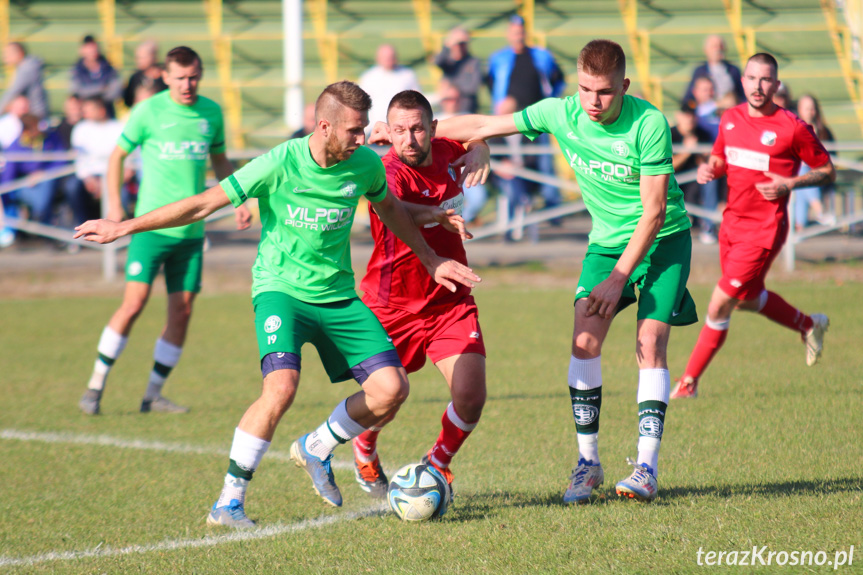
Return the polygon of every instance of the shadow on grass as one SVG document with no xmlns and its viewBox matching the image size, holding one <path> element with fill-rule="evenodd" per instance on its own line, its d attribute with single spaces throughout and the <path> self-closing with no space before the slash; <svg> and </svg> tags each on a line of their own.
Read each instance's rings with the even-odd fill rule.
<svg viewBox="0 0 863 575">
<path fill-rule="evenodd" d="M 726 498 L 736 496 L 761 497 L 827 495 L 836 493 L 863 492 L 863 477 L 847 477 L 827 480 L 804 480 L 773 483 L 724 485 L 691 487 L 685 486 L 666 489 L 660 488 L 659 498 L 651 505 L 669 505 L 678 503 L 682 499 L 696 497 Z M 552 492 L 539 494 L 507 491 L 491 493 L 480 493 L 456 499 L 452 512 L 446 516 L 445 520 L 465 522 L 485 519 L 495 516 L 501 508 L 558 507 L 580 507 L 563 504 L 561 492 Z M 613 487 L 591 496 L 590 505 L 602 505 L 608 502 L 623 501 L 615 493 Z"/>
<path fill-rule="evenodd" d="M 863 492 L 863 477 L 848 477 L 842 478 L 819 480 L 796 480 L 773 483 L 759 483 L 724 485 L 685 486 L 664 489 L 660 487 L 660 497 L 659 504 L 663 501 L 671 503 L 676 499 L 709 496 L 723 498 L 738 496 L 771 497 L 784 496 L 828 495 L 833 493 L 856 492 Z"/>
</svg>

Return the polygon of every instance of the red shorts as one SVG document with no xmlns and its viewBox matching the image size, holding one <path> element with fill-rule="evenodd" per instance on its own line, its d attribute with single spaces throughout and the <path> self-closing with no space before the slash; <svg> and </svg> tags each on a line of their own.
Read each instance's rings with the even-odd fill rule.
<svg viewBox="0 0 863 575">
<path fill-rule="evenodd" d="M 426 354 L 434 364 L 446 358 L 467 353 L 474 353 L 485 356 L 485 349 L 478 319 L 478 310 L 472 296 L 467 296 L 453 306 L 444 310 L 415 314 L 402 310 L 377 305 L 373 300 L 365 301 L 392 339 L 403 365 L 408 373 L 416 372 L 424 365 Z"/>
<path fill-rule="evenodd" d="M 744 241 L 734 241 L 728 237 L 736 234 L 732 232 L 727 232 L 723 227 L 720 231 L 719 241 L 722 276 L 717 285 L 729 296 L 739 300 L 746 301 L 759 297 L 765 289 L 765 279 L 773 261 L 780 252 L 786 237 L 784 233 L 778 233 L 773 245 L 769 250 Z"/>
</svg>

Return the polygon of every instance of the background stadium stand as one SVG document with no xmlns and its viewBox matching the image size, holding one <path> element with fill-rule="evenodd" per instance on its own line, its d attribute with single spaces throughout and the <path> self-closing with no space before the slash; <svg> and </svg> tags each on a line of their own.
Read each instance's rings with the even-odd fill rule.
<svg viewBox="0 0 863 575">
<path fill-rule="evenodd" d="M 753 51 L 770 51 L 780 60 L 780 75 L 789 85 L 794 96 L 808 91 L 820 99 L 827 120 L 840 141 L 860 140 L 863 127 L 860 86 L 859 34 L 861 27 L 861 0 L 626 0 L 598 2 L 594 0 L 417 0 L 407 1 L 307 0 L 304 5 L 305 98 L 313 98 L 326 83 L 343 78 L 354 79 L 373 63 L 375 49 L 381 41 L 395 44 L 402 62 L 415 68 L 424 89 L 432 93 L 440 72 L 427 63 L 450 28 L 458 23 L 473 31 L 472 53 L 483 59 L 503 45 L 508 16 L 517 12 L 524 16 L 537 44 L 550 48 L 564 68 L 572 92 L 575 81 L 575 59 L 581 47 L 591 38 L 606 37 L 620 42 L 627 51 L 634 91 L 647 97 L 671 117 L 695 67 L 703 60 L 702 43 L 707 33 L 723 34 L 728 45 L 728 59 L 737 64 Z M 201 53 L 207 67 L 202 93 L 225 105 L 231 147 L 268 147 L 290 133 L 283 123 L 282 36 L 282 2 L 278 0 L 96 0 L 82 1 L 0 0 L 0 42 L 19 40 L 46 62 L 46 81 L 53 113 L 59 113 L 79 44 L 84 34 L 93 33 L 125 80 L 133 70 L 134 45 L 145 39 L 157 39 L 163 52 L 177 44 L 189 44 Z M 8 85 L 10 69 L 2 72 L 0 87 Z M 484 90 L 482 103 L 487 107 L 488 95 Z"/>
</svg>

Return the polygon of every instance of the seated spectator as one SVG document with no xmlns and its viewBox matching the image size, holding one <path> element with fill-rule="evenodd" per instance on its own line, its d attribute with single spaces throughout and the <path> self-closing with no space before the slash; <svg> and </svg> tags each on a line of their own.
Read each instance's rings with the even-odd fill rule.
<svg viewBox="0 0 863 575">
<path fill-rule="evenodd" d="M 772 99 L 776 105 L 793 112 L 794 108 L 789 89 L 786 83 L 780 81 L 780 84 Z"/>
<path fill-rule="evenodd" d="M 717 101 L 724 100 L 727 94 L 733 94 L 735 105 L 746 100 L 741 81 L 740 69 L 725 59 L 726 46 L 724 40 L 719 35 L 712 35 L 705 38 L 704 51 L 707 60 L 693 70 L 692 78 L 684 96 L 682 104 L 695 108 L 695 101 L 693 90 L 696 80 L 700 78 L 709 78 L 713 83 L 715 93 L 714 97 Z"/>
<path fill-rule="evenodd" d="M 522 134 L 514 134 L 500 139 L 492 140 L 491 144 L 507 146 L 510 151 L 508 155 L 500 158 L 501 167 L 494 171 L 495 181 L 501 192 L 508 201 L 507 221 L 511 223 L 523 219 L 526 214 L 530 212 L 532 205 L 532 193 L 535 187 L 534 183 L 513 173 L 509 168 L 523 168 L 536 169 L 536 156 L 526 156 L 521 153 L 521 147 L 530 141 Z M 500 102 L 495 109 L 495 114 L 511 114 L 516 111 L 518 104 L 515 98 L 507 97 Z M 517 229 L 506 232 L 504 237 L 505 241 L 517 241 L 522 239 L 521 230 Z M 538 226 L 528 226 L 528 234 L 532 242 L 538 240 Z"/>
<path fill-rule="evenodd" d="M 456 109 L 458 113 L 476 113 L 478 109 L 478 92 L 483 79 L 482 66 L 480 60 L 472 55 L 469 50 L 470 35 L 463 27 L 456 27 L 451 30 L 446 39 L 442 50 L 435 58 L 434 62 L 441 70 L 445 79 L 458 90 L 459 98 Z"/>
<path fill-rule="evenodd" d="M 672 144 L 692 148 L 701 145 L 711 145 L 715 139 L 705 129 L 698 125 L 694 110 L 687 106 L 683 106 L 676 114 L 676 125 L 671 128 L 671 138 Z M 715 211 L 718 205 L 717 190 L 718 186 L 716 180 L 705 184 L 699 184 L 694 180 L 679 184 L 683 192 L 685 201 L 699 205 L 706 209 Z M 708 154 L 695 151 L 683 150 L 674 154 L 672 158 L 673 166 L 676 174 L 698 170 L 698 166 L 707 160 Z M 700 230 L 699 238 L 702 243 L 711 244 L 717 242 L 715 225 L 712 221 L 702 218 L 696 218 L 696 223 Z"/>
<path fill-rule="evenodd" d="M 376 65 L 365 72 L 360 76 L 358 84 L 372 99 L 372 107 L 369 111 L 369 124 L 367 130 L 369 135 L 376 122 L 386 122 L 386 113 L 389 102 L 395 94 L 405 90 L 412 90 L 421 91 L 416 75 L 412 69 L 398 64 L 398 58 L 395 48 L 389 44 L 383 44 L 378 47 L 376 55 Z"/>
<path fill-rule="evenodd" d="M 809 224 L 809 216 L 810 210 L 817 223 L 824 225 L 832 225 L 836 223 L 836 217 L 825 212 L 824 205 L 822 201 L 822 193 L 832 193 L 832 185 L 824 189 L 818 187 L 798 188 L 794 190 L 794 212 L 796 229 L 800 231 Z M 813 95 L 803 94 L 797 102 L 797 116 L 811 126 L 816 135 L 823 143 L 835 141 L 833 135 L 823 119 L 818 101 Z M 809 172 L 811 168 L 804 163 L 801 167 L 799 175 Z"/>
<path fill-rule="evenodd" d="M 144 84 L 148 84 L 148 91 L 152 91 L 151 95 L 167 88 L 162 78 L 162 68 L 158 61 L 158 45 L 153 41 L 146 41 L 139 44 L 135 50 L 135 60 L 136 70 L 130 78 L 123 92 L 123 100 L 126 107 L 131 108 L 137 101 L 137 89 Z"/>
<path fill-rule="evenodd" d="M 75 161 L 76 178 L 82 183 L 68 198 L 77 224 L 99 215 L 99 207 L 103 186 L 102 180 L 107 172 L 109 158 L 122 132 L 121 122 L 108 117 L 106 104 L 98 97 L 90 97 L 82 100 L 83 119 L 72 129 L 72 144 L 78 155 Z M 126 181 L 133 175 L 131 171 L 125 175 Z M 128 198 L 124 196 L 124 208 L 128 203 Z"/>
<path fill-rule="evenodd" d="M 4 62 L 7 66 L 15 69 L 14 80 L 0 98 L 0 110 L 5 109 L 13 99 L 21 95 L 28 99 L 31 113 L 40 118 L 46 118 L 49 114 L 47 97 L 43 84 L 43 61 L 35 56 L 29 56 L 24 45 L 18 42 L 9 42 L 4 49 Z"/>
<path fill-rule="evenodd" d="M 314 132 L 316 126 L 315 111 L 315 103 L 313 102 L 306 105 L 303 112 L 303 125 L 290 136 L 291 139 L 304 137 Z"/>
<path fill-rule="evenodd" d="M 2 116 L 0 116 L 0 150 L 7 149 L 21 135 L 23 128 L 22 120 L 23 116 L 30 113 L 30 103 L 26 96 L 17 96 L 11 100 Z"/>
<path fill-rule="evenodd" d="M 7 162 L 0 177 L 0 183 L 5 184 L 26 177 L 26 183 L 15 192 L 18 201 L 28 207 L 31 219 L 42 224 L 51 225 L 53 216 L 53 202 L 57 186 L 57 179 L 42 180 L 43 173 L 50 169 L 63 166 L 66 162 L 55 160 L 35 160 Z M 23 129 L 21 135 L 7 148 L 7 152 L 24 153 L 53 152 L 64 151 L 60 136 L 54 131 L 43 132 L 40 128 L 40 120 L 36 115 L 27 114 L 22 117 Z"/>
<path fill-rule="evenodd" d="M 109 118 L 114 118 L 115 114 L 113 102 L 121 97 L 123 88 L 121 80 L 117 72 L 101 52 L 100 48 L 92 35 L 85 36 L 79 49 L 80 58 L 72 69 L 69 87 L 69 92 L 83 99 L 94 97 L 100 97 L 105 103 Z"/>
<path fill-rule="evenodd" d="M 706 77 L 702 77 L 695 80 L 692 92 L 694 100 L 694 111 L 699 126 L 710 134 L 714 141 L 718 135 L 720 118 L 721 118 L 715 96 L 713 81 Z"/>
</svg>

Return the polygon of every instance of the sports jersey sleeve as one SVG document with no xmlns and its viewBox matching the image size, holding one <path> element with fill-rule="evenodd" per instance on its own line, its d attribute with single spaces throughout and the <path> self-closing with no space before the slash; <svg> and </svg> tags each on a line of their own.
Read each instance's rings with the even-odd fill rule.
<svg viewBox="0 0 863 575">
<path fill-rule="evenodd" d="M 282 162 L 279 161 L 277 152 L 283 148 L 280 146 L 263 155 L 256 158 L 227 178 L 221 181 L 220 184 L 233 205 L 237 207 L 245 202 L 250 197 L 258 198 L 267 196 L 273 193 L 286 177 Z"/>
<path fill-rule="evenodd" d="M 725 153 L 725 143 L 724 126 L 728 125 L 725 120 L 727 112 L 723 114 L 721 119 L 717 137 L 714 142 L 711 154 L 719 157 L 724 161 L 726 160 Z"/>
<path fill-rule="evenodd" d="M 558 119 L 565 101 L 557 98 L 547 98 L 536 103 L 513 115 L 516 127 L 520 132 L 532 141 L 538 137 L 541 133 L 551 133 L 554 126 L 559 123 Z"/>
<path fill-rule="evenodd" d="M 641 172 L 643 176 L 673 174 L 671 135 L 667 122 L 661 113 L 657 112 L 648 114 L 638 137 L 638 143 L 640 155 Z"/>
<path fill-rule="evenodd" d="M 829 154 L 810 126 L 801 120 L 798 119 L 793 138 L 793 149 L 796 155 L 811 168 L 819 168 L 827 164 L 830 160 Z"/>
<path fill-rule="evenodd" d="M 215 114 L 216 119 L 213 139 L 212 139 L 210 147 L 210 153 L 220 154 L 225 152 L 226 148 L 224 125 L 224 121 L 221 109 L 217 107 Z"/>
<path fill-rule="evenodd" d="M 369 201 L 374 203 L 382 201 L 386 196 L 388 188 L 387 187 L 387 178 L 386 171 L 382 162 L 378 159 L 377 164 L 372 175 L 371 174 L 369 189 L 364 194 Z"/>
<path fill-rule="evenodd" d="M 146 134 L 146 126 L 149 107 L 143 104 L 133 107 L 130 115 L 117 142 L 118 146 L 128 153 L 130 153 L 138 147 L 144 141 Z"/>
</svg>

